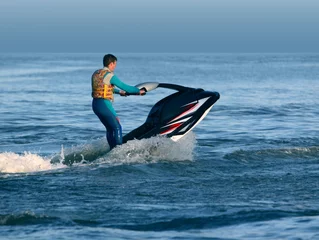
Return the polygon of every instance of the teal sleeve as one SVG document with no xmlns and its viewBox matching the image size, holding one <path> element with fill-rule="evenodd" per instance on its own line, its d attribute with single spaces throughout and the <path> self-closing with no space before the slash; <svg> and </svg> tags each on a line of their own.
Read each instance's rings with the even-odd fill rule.
<svg viewBox="0 0 319 240">
<path fill-rule="evenodd" d="M 120 92 L 120 90 L 116 88 L 115 87 L 113 92 L 116 94 L 119 94 Z"/>
<path fill-rule="evenodd" d="M 112 84 L 128 93 L 133 94 L 138 94 L 140 90 L 140 89 L 134 86 L 128 85 L 124 83 L 115 75 L 111 78 L 110 83 Z"/>
</svg>

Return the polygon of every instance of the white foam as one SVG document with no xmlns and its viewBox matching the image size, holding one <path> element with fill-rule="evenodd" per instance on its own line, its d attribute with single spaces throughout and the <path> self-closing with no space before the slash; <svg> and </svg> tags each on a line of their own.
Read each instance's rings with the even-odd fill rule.
<svg viewBox="0 0 319 240">
<path fill-rule="evenodd" d="M 155 163 L 161 161 L 193 161 L 193 151 L 196 143 L 195 134 L 191 132 L 179 141 L 175 142 L 168 138 L 159 136 L 146 139 L 129 141 L 125 144 L 117 147 L 110 152 L 104 156 L 95 161 L 95 163 L 107 163 L 112 165 L 116 165 L 138 163 Z"/>
<path fill-rule="evenodd" d="M 50 161 L 55 164 L 58 163 L 64 163 L 69 165 L 72 163 L 91 162 L 110 151 L 110 148 L 105 138 L 102 138 L 89 143 L 79 145 L 66 148 L 62 145 L 61 150 L 61 152 L 56 154 L 52 157 Z"/>
<path fill-rule="evenodd" d="M 45 171 L 61 168 L 66 167 L 66 166 L 60 164 L 58 165 L 51 165 L 50 163 L 50 159 L 47 159 L 40 156 L 39 155 L 26 152 L 25 153 L 20 155 L 15 153 L 10 152 L 6 152 L 4 153 L 0 153 L 0 173 L 28 173 L 32 172 Z"/>
<path fill-rule="evenodd" d="M 72 160 L 81 157 L 82 161 L 76 165 L 81 165 L 83 161 L 88 160 L 89 162 L 93 161 L 93 164 L 114 165 L 141 163 L 155 163 L 161 161 L 193 161 L 193 150 L 196 143 L 195 135 L 191 132 L 179 141 L 175 142 L 168 138 L 164 137 L 154 137 L 147 139 L 137 140 L 133 140 L 123 145 L 117 147 L 108 153 L 109 149 L 105 139 L 96 140 L 91 143 L 66 149 L 62 147 L 61 152 L 57 154 L 52 158 L 45 158 L 33 153 L 26 152 L 22 154 L 18 154 L 11 152 L 0 153 L 0 173 L 29 173 L 34 172 L 54 170 L 67 167 L 68 166 L 61 163 L 68 158 Z M 50 163 L 53 159 L 57 160 L 53 163 Z"/>
</svg>

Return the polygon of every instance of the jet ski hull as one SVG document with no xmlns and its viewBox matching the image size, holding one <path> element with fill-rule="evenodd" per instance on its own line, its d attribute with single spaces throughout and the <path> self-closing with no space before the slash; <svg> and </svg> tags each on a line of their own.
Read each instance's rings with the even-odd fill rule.
<svg viewBox="0 0 319 240">
<path fill-rule="evenodd" d="M 178 90 L 178 92 L 172 94 L 157 102 L 150 111 L 148 116 L 144 124 L 127 134 L 123 138 L 123 144 L 130 140 L 148 138 L 158 135 L 166 136 L 176 141 L 183 137 L 190 131 L 200 122 L 201 122 L 208 113 L 212 107 L 220 97 L 219 92 L 212 92 L 201 89 L 189 88 L 172 84 L 159 84 L 158 87 L 163 87 Z"/>
</svg>

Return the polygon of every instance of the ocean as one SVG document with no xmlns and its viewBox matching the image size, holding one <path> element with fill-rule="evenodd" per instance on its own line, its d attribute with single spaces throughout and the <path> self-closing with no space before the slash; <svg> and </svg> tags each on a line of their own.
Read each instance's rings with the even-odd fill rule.
<svg viewBox="0 0 319 240">
<path fill-rule="evenodd" d="M 134 85 L 144 82 L 171 83 L 219 92 L 221 96 L 204 120 L 177 143 L 162 137 L 131 141 L 108 152 L 109 147 L 105 138 L 105 129 L 91 109 L 91 74 L 102 66 L 103 53 L 11 53 L 1 53 L 0 58 L 0 134 L 0 239 L 249 239 L 319 239 L 319 71 L 319 54 L 302 53 L 294 54 L 259 54 L 167 53 L 118 53 L 117 76 L 127 84 Z M 150 109 L 158 101 L 175 91 L 164 89 L 156 89 L 143 96 L 115 97 L 114 107 L 120 118 L 124 134 L 144 123 Z M 64 165 L 62 161 L 67 156 L 76 156 L 82 160 L 70 166 Z M 53 164 L 49 161 L 57 157 L 61 162 Z"/>
</svg>

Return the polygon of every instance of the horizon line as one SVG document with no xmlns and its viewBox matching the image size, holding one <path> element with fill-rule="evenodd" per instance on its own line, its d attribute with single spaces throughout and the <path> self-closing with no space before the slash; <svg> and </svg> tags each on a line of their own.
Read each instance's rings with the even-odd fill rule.
<svg viewBox="0 0 319 240">
<path fill-rule="evenodd" d="M 109 51 L 108 52 L 104 51 L 104 53 L 113 53 L 111 52 L 118 54 L 319 54 L 319 52 L 305 51 L 294 51 L 296 52 L 288 51 L 277 52 L 275 51 L 256 51 L 248 52 L 250 51 L 244 52 L 235 51 L 231 52 L 222 52 L 209 51 L 205 52 L 201 51 L 195 52 L 197 51 L 187 51 L 183 52 L 179 51 L 175 52 L 158 52 L 154 51 L 146 52 L 143 51 L 139 52 L 133 52 L 129 51 L 125 52 Z M 61 52 L 39 51 L 33 51 L 35 52 L 29 51 L 12 51 L 1 52 L 0 50 L 0 54 L 100 54 L 103 52 L 85 52 L 87 51 L 79 52 L 72 51 L 70 52 Z"/>
</svg>

